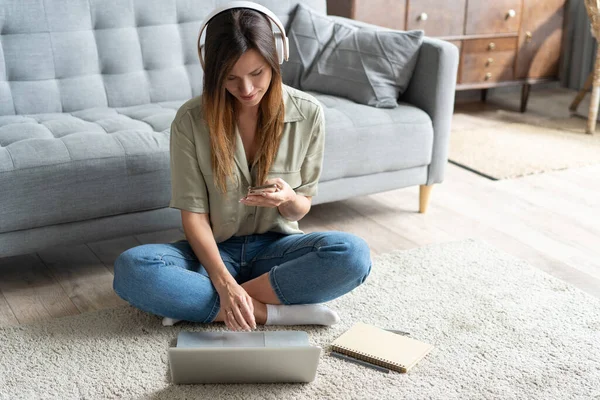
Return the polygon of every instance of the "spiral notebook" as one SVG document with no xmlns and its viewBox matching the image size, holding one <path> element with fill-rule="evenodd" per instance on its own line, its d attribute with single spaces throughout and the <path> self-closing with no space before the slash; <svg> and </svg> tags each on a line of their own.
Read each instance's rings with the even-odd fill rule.
<svg viewBox="0 0 600 400">
<path fill-rule="evenodd" d="M 363 323 L 357 323 L 335 340 L 332 344 L 332 350 L 370 363 L 401 372 L 407 372 L 430 352 L 435 346 L 405 336 L 396 334 L 374 326 Z"/>
</svg>

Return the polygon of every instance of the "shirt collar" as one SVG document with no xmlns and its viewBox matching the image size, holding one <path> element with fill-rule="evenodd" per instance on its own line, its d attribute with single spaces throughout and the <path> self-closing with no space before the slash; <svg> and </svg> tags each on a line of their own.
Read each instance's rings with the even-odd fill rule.
<svg viewBox="0 0 600 400">
<path fill-rule="evenodd" d="M 300 121 L 305 119 L 304 115 L 301 111 L 296 101 L 290 93 L 287 85 L 282 85 L 283 89 L 283 99 L 285 112 L 284 119 L 284 123 Z"/>
</svg>

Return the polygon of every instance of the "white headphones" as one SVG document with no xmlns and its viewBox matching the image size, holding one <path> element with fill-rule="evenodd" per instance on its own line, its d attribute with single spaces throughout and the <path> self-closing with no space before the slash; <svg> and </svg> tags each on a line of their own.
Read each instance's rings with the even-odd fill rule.
<svg viewBox="0 0 600 400">
<path fill-rule="evenodd" d="M 241 8 L 253 9 L 264 14 L 272 21 L 273 21 L 279 30 L 279 32 L 273 31 L 279 63 L 281 64 L 289 59 L 289 42 L 282 24 L 275 14 L 265 7 L 256 3 L 248 1 L 233 1 L 221 7 L 219 7 L 212 11 L 205 19 L 202 24 L 198 37 L 199 58 L 203 71 L 205 67 L 204 56 L 204 44 L 200 44 L 201 37 L 209 21 L 216 15 L 222 12 L 230 9 Z"/>
</svg>

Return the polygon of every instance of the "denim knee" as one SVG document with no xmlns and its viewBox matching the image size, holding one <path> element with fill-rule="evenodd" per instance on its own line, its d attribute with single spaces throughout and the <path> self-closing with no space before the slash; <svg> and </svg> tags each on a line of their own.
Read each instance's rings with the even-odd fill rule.
<svg viewBox="0 0 600 400">
<path fill-rule="evenodd" d="M 347 278 L 360 284 L 362 284 L 370 273 L 372 265 L 370 249 L 365 240 L 360 237 L 350 233 L 344 232 L 331 232 L 319 242 L 320 247 L 327 246 L 332 246 L 336 248 L 336 254 Z"/>
<path fill-rule="evenodd" d="M 366 280 L 371 271 L 372 263 L 369 246 L 365 240 L 355 235 L 348 234 L 347 240 L 349 249 L 350 256 L 348 262 L 351 274 L 362 283 Z"/>
<path fill-rule="evenodd" d="M 140 245 L 129 249 L 120 254 L 114 262 L 114 267 L 113 290 L 122 298 L 126 300 L 124 296 L 127 289 L 127 283 L 131 283 L 136 273 L 139 272 L 139 268 L 143 262 L 142 245 Z"/>
</svg>

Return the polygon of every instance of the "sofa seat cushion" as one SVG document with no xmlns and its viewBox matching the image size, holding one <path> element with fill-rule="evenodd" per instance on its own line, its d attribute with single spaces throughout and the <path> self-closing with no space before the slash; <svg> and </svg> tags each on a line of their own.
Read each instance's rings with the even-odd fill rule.
<svg viewBox="0 0 600 400">
<path fill-rule="evenodd" d="M 169 141 L 170 125 L 183 100 L 120 108 L 94 108 L 68 113 L 56 113 L 25 115 L 0 116 L 0 187 L 4 189 L 0 193 L 0 232 L 4 232 L 152 209 L 167 207 L 170 199 Z"/>
<path fill-rule="evenodd" d="M 121 108 L 93 108 L 75 112 L 10 116 L 0 116 L 0 187 L 8 189 L 0 191 L 0 232 L 5 232 L 166 207 L 170 198 L 169 140 L 170 124 L 183 101 L 173 101 Z M 431 120 L 425 112 L 413 106 L 401 103 L 395 109 L 378 109 L 333 96 L 310 92 L 324 105 L 326 124 L 326 150 L 321 181 L 367 175 L 427 165 L 431 162 L 433 132 Z"/>
<path fill-rule="evenodd" d="M 320 181 L 327 181 L 341 178 L 354 177 L 399 170 L 431 164 L 433 143 L 433 128 L 431 119 L 427 113 L 417 107 L 404 103 L 399 103 L 397 108 L 389 109 L 375 108 L 342 98 L 308 91 L 323 104 L 326 124 L 326 145 L 324 163 Z"/>
</svg>

